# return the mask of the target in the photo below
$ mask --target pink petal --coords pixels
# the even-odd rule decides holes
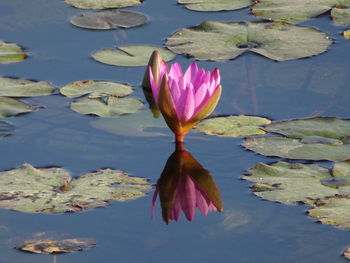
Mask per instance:
[[[192,221],[195,215],[196,206],[196,202],[195,187],[194,183],[189,176],[184,175],[185,178],[180,182],[179,187],[181,186],[182,191],[179,194],[181,206],[186,217],[189,221]]]
[[[155,203],[157,198],[158,192],[158,188],[156,188],[156,189],[153,196],[152,201],[152,207],[151,212],[152,218],[154,217]]]
[[[196,63],[194,62],[193,61],[186,71],[183,78],[184,78],[184,84],[187,85],[189,84],[187,83],[193,83],[194,80],[197,75],[198,69],[198,67]]]
[[[172,65],[169,71],[169,77],[175,80],[178,80],[180,77],[182,80],[183,75],[181,65],[177,62],[173,64]]]
[[[199,189],[197,189],[196,192],[196,202],[197,206],[200,210],[202,214],[206,216],[208,214],[209,210],[209,206],[207,201]]]
[[[200,87],[196,90],[195,97],[195,104],[196,108],[202,104],[202,102],[204,99],[207,93],[207,85],[208,84],[204,83],[203,84],[199,86]]]

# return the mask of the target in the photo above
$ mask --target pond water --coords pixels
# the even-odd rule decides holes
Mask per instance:
[[[56,262],[179,262],[276,262],[347,262],[341,255],[344,249],[350,242],[349,232],[326,225],[317,224],[305,215],[307,206],[290,206],[264,201],[252,195],[249,189],[250,183],[239,180],[245,171],[258,162],[270,163],[280,159],[261,156],[240,147],[242,138],[221,138],[192,131],[187,135],[185,147],[201,165],[210,171],[221,192],[224,209],[223,213],[213,212],[205,216],[198,212],[191,223],[182,215],[180,220],[167,225],[162,221],[159,203],[155,206],[155,216],[151,217],[152,198],[154,189],[146,196],[135,200],[123,202],[113,202],[110,206],[85,212],[56,215],[24,213],[0,209],[0,262],[25,263],[51,262],[50,256],[22,253],[12,249],[12,240],[24,238],[38,232],[49,232],[59,236],[88,237],[97,240],[97,247],[84,252],[59,255]],[[131,44],[163,45],[165,39],[178,29],[196,25],[205,20],[234,21],[257,21],[247,9],[225,12],[195,12],[187,10],[174,1],[148,0],[136,7],[128,8],[146,14],[149,19],[147,24],[137,28],[106,31],[94,31],[77,28],[69,24],[70,17],[83,11],[66,5],[62,0],[51,1],[45,0],[0,0],[0,25],[1,39],[7,42],[13,42],[25,48],[29,55],[28,59],[20,63],[0,65],[1,75],[38,80],[47,80],[58,88],[75,81],[91,79],[114,81],[131,84],[135,90],[134,95],[145,102],[140,84],[146,67],[119,67],[104,65],[93,60],[90,55],[99,49]],[[327,14],[301,24],[315,27],[329,35],[335,41],[327,52],[311,58],[282,62],[276,62],[251,53],[247,53],[232,61],[220,62],[197,62],[207,69],[221,68],[223,94],[214,115],[239,114],[264,116],[273,120],[280,120],[318,116],[333,116],[347,118],[350,114],[349,100],[350,66],[349,41],[340,36],[343,28],[334,26]],[[16,127],[14,135],[0,139],[0,170],[11,169],[27,162],[36,167],[60,166],[69,171],[73,177],[106,167],[122,170],[132,175],[149,178],[151,183],[155,184],[174,149],[173,136],[169,130],[153,128],[149,131],[161,132],[163,136],[132,136],[114,134],[95,128],[91,125],[98,117],[80,115],[70,110],[68,106],[71,100],[57,94],[24,100],[45,107],[32,113],[6,119]],[[178,55],[174,60],[187,67],[193,60]],[[328,168],[332,163],[319,162]]]

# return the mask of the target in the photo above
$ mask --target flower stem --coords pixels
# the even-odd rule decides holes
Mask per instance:
[[[175,134],[175,142],[178,143],[183,143],[184,141],[184,135],[181,135]]]

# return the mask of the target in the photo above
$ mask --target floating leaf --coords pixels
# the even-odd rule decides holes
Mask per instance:
[[[210,60],[221,61],[235,58],[248,50],[277,61],[296,59],[316,55],[325,51],[332,42],[326,34],[309,27],[302,27],[284,23],[269,23],[265,22],[253,23],[206,21],[197,26],[187,29],[181,29],[167,39],[166,45],[172,51],[179,54],[186,54],[200,60]]]
[[[85,9],[97,9],[116,8],[120,8],[132,6],[141,4],[141,0],[65,0],[65,2],[75,7]]]
[[[59,240],[47,239],[34,239],[25,241],[21,244],[15,247],[15,248],[23,251],[41,254],[67,253],[69,252],[80,251],[96,246],[96,242],[92,239],[78,238],[72,238],[70,239]]]
[[[112,82],[110,82],[89,80],[87,81],[78,81],[65,86],[60,89],[60,93],[70,98],[74,98],[82,96],[88,94],[90,98],[98,98],[106,96],[117,96],[119,97],[128,95],[132,93],[132,87],[124,84]]]
[[[39,82],[22,79],[17,79],[4,77],[0,77],[0,96],[15,97],[25,97],[42,96],[51,94],[55,89],[52,85],[45,81],[41,81]]]
[[[343,36],[348,39],[350,39],[350,30],[347,30],[343,32]]]
[[[346,4],[350,4],[350,0],[311,0],[313,1],[297,0],[292,1],[284,0],[258,0],[252,7],[252,13],[256,16],[260,18],[277,21],[283,21],[298,22],[312,18],[320,15],[332,9],[332,8]]]
[[[9,124],[9,123],[4,121],[0,121],[0,138],[3,137],[10,135],[14,132],[15,129],[13,125]]]
[[[166,135],[166,132],[162,133],[161,130],[168,131],[167,126],[162,118],[158,119],[153,118],[149,111],[139,111],[139,112],[125,116],[119,117],[107,118],[103,118],[95,120],[89,123],[94,127],[114,134],[125,136],[147,137],[150,136],[162,136]],[[153,131],[152,129],[157,129]]]
[[[135,177],[131,177],[119,170],[104,169],[96,172],[85,175],[73,180],[65,170],[61,168],[45,168],[37,169],[28,164],[24,164],[22,167],[0,173],[1,180],[0,185],[0,207],[25,212],[43,212],[52,213],[75,212],[83,210],[87,210],[99,207],[107,206],[110,201],[115,200],[121,201],[129,199],[134,199],[143,196],[150,187],[146,179]]]
[[[149,59],[154,50],[158,50],[161,56],[164,61],[168,61],[172,60],[175,56],[172,52],[163,47],[151,46],[123,46],[113,50],[111,49],[105,49],[101,51],[95,52],[92,56],[94,59],[102,63],[111,65],[120,66],[144,66],[148,65]]]
[[[17,45],[13,43],[6,43],[0,40],[0,63],[4,63],[3,64],[18,62],[24,60],[26,57],[26,55],[24,51]]]
[[[110,117],[118,115],[129,114],[133,113],[137,111],[143,107],[143,103],[140,100],[132,98],[126,98],[108,97],[107,103],[100,99],[82,98],[70,104],[71,109],[79,113],[84,114],[91,114],[96,115],[102,117]]]
[[[118,27],[127,28],[139,26],[145,24],[148,18],[144,15],[136,12],[129,11],[111,10],[113,11],[97,12],[91,12],[83,13],[77,16],[72,17],[71,22],[74,26],[90,29],[98,29],[103,30],[110,29],[114,29]]]
[[[23,113],[27,113],[39,108],[38,106],[34,106],[12,98],[2,97],[0,97],[0,118],[8,117],[17,115]]]
[[[247,137],[242,144],[242,146],[248,149],[263,155],[268,156],[276,156],[284,158],[294,159],[317,160],[323,160],[340,161],[349,159],[350,153],[350,144],[342,144],[338,146],[331,145],[327,142],[326,144],[320,143],[304,143],[299,139],[294,139],[286,138],[278,136],[261,136],[259,137]]]
[[[265,134],[265,131],[261,129],[261,125],[265,125],[271,123],[271,121],[267,119],[259,117],[253,116],[246,116],[240,115],[242,116],[233,116],[210,118],[202,121],[194,128],[198,131],[203,132],[207,134],[220,136],[233,137],[260,134]]]
[[[335,25],[340,26],[350,26],[350,8],[333,8],[331,12],[332,17],[335,24]],[[350,4],[350,0],[349,3],[347,4]]]
[[[251,0],[178,0],[178,3],[181,4],[185,5],[185,7],[191,10],[200,11],[215,11],[230,10],[234,10],[243,8],[247,7],[251,4]]]

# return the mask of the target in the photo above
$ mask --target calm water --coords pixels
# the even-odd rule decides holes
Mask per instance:
[[[316,223],[305,215],[306,206],[289,206],[260,200],[250,193],[248,182],[238,179],[257,162],[272,162],[279,159],[262,157],[239,147],[241,139],[227,139],[191,132],[187,137],[186,148],[202,165],[210,171],[221,191],[224,207],[224,213],[210,213],[206,218],[197,212],[194,222],[188,222],[185,218],[167,225],[162,221],[158,203],[156,208],[155,217],[151,219],[151,205],[152,193],[137,200],[119,203],[114,201],[111,206],[81,213],[57,215],[31,214],[0,210],[0,262],[13,263],[50,262],[50,256],[16,252],[11,246],[11,239],[25,237],[37,232],[54,232],[58,235],[78,237],[89,237],[97,240],[97,247],[87,251],[58,256],[58,262],[179,262],[282,262],[347,262],[340,255],[350,240],[349,232]],[[89,58],[92,52],[105,48],[112,48],[117,45],[144,44],[162,45],[165,39],[178,29],[198,24],[207,19],[225,21],[251,21],[256,19],[245,9],[228,12],[209,13],[191,12],[176,4],[176,1],[148,0],[141,5],[130,9],[149,15],[149,22],[144,26],[128,30],[94,31],[79,29],[69,24],[70,17],[83,11],[68,6],[61,0],[0,0],[0,25],[1,39],[10,42],[14,42],[26,48],[30,56],[25,62],[8,65],[0,65],[1,75],[49,81],[57,87],[79,80],[96,79],[124,82],[136,87],[134,95],[144,101],[142,91],[139,87],[145,68],[112,67],[98,63]],[[222,75],[223,96],[214,114],[241,114],[265,116],[273,120],[307,117],[319,115],[349,118],[350,42],[340,36],[342,28],[333,26],[327,15],[304,23],[328,33],[335,41],[327,53],[308,59],[277,63],[253,54],[246,54],[233,61],[223,63],[199,62],[200,66],[210,69],[220,67]],[[93,128],[90,123],[98,118],[73,113],[68,107],[70,100],[59,95],[27,99],[26,101],[47,107],[29,114],[6,119],[16,127],[15,135],[0,140],[0,170],[10,169],[27,162],[37,167],[60,166],[70,171],[73,177],[105,167],[119,169],[136,176],[146,177],[155,184],[167,160],[174,150],[173,138],[169,131],[161,130],[166,136],[150,137],[130,137],[117,135]],[[186,66],[192,61],[178,55],[175,60]],[[326,167],[331,163],[323,162]]]

